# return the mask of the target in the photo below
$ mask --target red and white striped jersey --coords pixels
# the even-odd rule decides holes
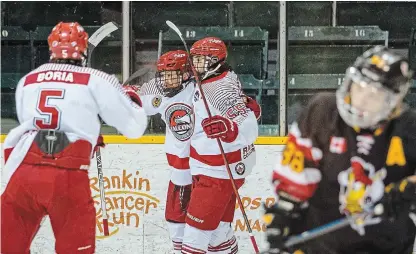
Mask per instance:
[[[207,100],[212,115],[220,115],[229,119],[237,123],[239,132],[236,140],[231,143],[222,142],[223,147],[227,157],[233,175],[236,179],[245,177],[250,173],[256,162],[255,148],[253,144],[258,135],[258,124],[254,113],[247,108],[243,100],[243,94],[241,85],[236,74],[231,71],[227,71],[218,76],[202,81],[202,88]],[[219,148],[216,139],[208,139],[203,129],[201,123],[208,115],[201,96],[201,93],[197,87],[194,93],[193,100],[195,123],[195,130],[191,141],[190,156],[190,164],[192,175],[196,175],[200,174],[223,179],[229,179],[223,159]]]
[[[147,115],[161,114],[161,118],[166,124],[165,150],[168,163],[172,168],[171,181],[177,185],[186,185],[192,183],[192,178],[189,169],[189,163],[190,141],[194,131],[194,124],[192,114],[192,98],[195,87],[195,83],[191,80],[186,84],[184,89],[173,97],[164,97],[157,87],[155,78],[143,84],[140,89],[139,93],[143,106]]]
[[[143,134],[147,126],[147,118],[143,109],[129,99],[116,77],[95,69],[67,64],[55,64],[49,63],[40,66],[23,77],[19,82],[16,89],[16,108],[19,125],[9,132],[4,144],[4,149],[15,147],[9,157],[5,167],[13,171],[19,166],[33,140],[38,129],[50,129],[65,132],[70,142],[74,142],[80,139],[88,141],[94,147],[100,132],[100,123],[99,116],[109,125],[114,127],[128,138],[138,138]]]

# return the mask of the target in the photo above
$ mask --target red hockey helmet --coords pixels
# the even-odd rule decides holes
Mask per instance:
[[[204,74],[202,80],[214,74],[221,66],[221,62],[224,62],[227,56],[227,49],[225,43],[221,39],[214,37],[207,37],[195,42],[190,49],[190,53],[192,57],[192,61],[196,71],[200,74]]]
[[[48,43],[51,54],[50,59],[66,59],[81,60],[85,60],[87,54],[88,42],[88,34],[80,24],[76,22],[72,22],[68,23],[61,22],[53,28],[51,33],[48,38]]]
[[[190,54],[193,56],[196,55],[200,55],[207,56],[213,58],[217,58],[217,62],[222,61],[226,59],[227,55],[227,48],[224,42],[220,39],[216,37],[207,37],[202,39],[195,42],[192,46],[190,50]]]
[[[187,63],[188,57],[186,51],[180,50],[170,51],[162,55],[159,59],[157,63],[156,84],[159,90],[164,96],[168,97],[172,97],[174,96],[185,88],[184,81],[188,80],[190,76]]]
[[[174,51],[170,51],[164,54],[158,59],[157,66],[157,70],[159,71],[163,71],[167,70],[171,71],[175,71],[180,70],[178,71],[184,72],[186,71],[187,61],[188,56],[187,55],[186,51],[181,50],[178,50]]]

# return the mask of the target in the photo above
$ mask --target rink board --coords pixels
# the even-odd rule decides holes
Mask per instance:
[[[171,253],[172,247],[166,223],[164,219],[165,197],[170,175],[163,147],[161,144],[109,144],[102,151],[103,166],[105,179],[105,186],[110,226],[110,236],[104,237],[102,231],[98,184],[96,164],[94,159],[90,173],[90,185],[97,213],[97,225],[96,232],[97,244],[96,253],[104,254],[117,253],[147,254],[152,253]],[[283,145],[256,145],[257,164],[252,173],[246,180],[246,184],[239,190],[255,236],[261,249],[266,249],[265,227],[261,220],[262,211],[261,202],[273,203],[275,200],[271,183],[271,172],[276,159],[276,154],[282,150]],[[43,254],[54,253],[54,239],[49,221],[46,217],[32,245],[32,253]],[[235,219],[233,224],[239,243],[240,253],[253,253],[247,229],[238,206],[236,206]]]

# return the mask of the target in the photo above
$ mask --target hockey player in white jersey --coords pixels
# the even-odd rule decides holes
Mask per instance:
[[[7,185],[1,197],[1,253],[30,253],[30,245],[38,230],[43,217],[48,214],[56,240],[55,249],[58,254],[95,253],[95,242],[96,214],[89,184],[88,170],[93,150],[100,132],[100,116],[107,124],[116,128],[124,135],[130,138],[139,138],[144,132],[147,125],[147,118],[143,109],[129,98],[115,77],[101,71],[85,67],[87,57],[88,35],[79,23],[65,23],[61,22],[54,27],[48,38],[50,53],[50,63],[44,64],[23,77],[16,86],[16,109],[19,122],[19,126],[10,131],[4,143],[5,165],[1,176],[7,181]],[[139,97],[133,93],[129,93],[138,103]]]
[[[139,92],[140,98],[147,115],[153,115],[160,114],[162,119],[166,125],[166,129],[165,150],[168,163],[171,169],[171,175],[167,194],[165,216],[168,226],[175,253],[180,253],[185,223],[186,213],[191,191],[192,178],[189,167],[189,157],[190,139],[194,131],[194,123],[192,119],[192,101],[195,84],[190,74],[187,62],[188,57],[186,52],[182,50],[170,51],[162,55],[157,62],[157,73],[155,78],[142,85]]]
[[[191,140],[190,155],[190,166],[193,177],[193,187],[189,204],[182,248],[182,253],[218,253],[238,253],[238,247],[231,224],[233,220],[236,203],[236,197],[229,178],[221,152],[215,139],[220,138],[237,187],[242,187],[245,178],[256,164],[254,142],[258,135],[258,125],[254,113],[246,107],[240,83],[237,76],[226,63],[227,50],[223,41],[214,37],[208,37],[194,43],[190,51],[193,63],[202,81],[202,87],[213,116],[209,118],[201,96],[201,92],[196,87],[193,98],[195,129]]]

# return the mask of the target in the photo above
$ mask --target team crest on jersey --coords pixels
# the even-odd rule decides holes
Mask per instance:
[[[157,108],[158,107],[161,105],[162,100],[161,96],[156,96],[152,99],[152,103],[153,107]]]
[[[240,162],[235,166],[235,170],[238,175],[243,175],[245,171],[245,167],[244,163]]]
[[[192,136],[194,127],[192,117],[192,111],[191,107],[185,104],[181,103],[176,103],[171,105],[167,108],[165,112],[165,116],[166,122],[174,136],[181,141],[186,141]]]
[[[199,99],[199,91],[196,91],[194,94],[194,102],[198,101]]]
[[[338,181],[340,185],[339,201],[340,203],[340,211],[348,216],[360,214],[364,214],[376,204],[383,196],[385,186],[383,181],[387,174],[387,170],[384,168],[376,171],[374,165],[363,160],[362,158],[355,156],[351,158],[351,167],[346,170],[340,172],[338,176]],[[378,223],[380,218],[374,218],[371,216],[366,216],[359,225],[351,224],[352,228],[362,235],[364,232],[364,226]]]

